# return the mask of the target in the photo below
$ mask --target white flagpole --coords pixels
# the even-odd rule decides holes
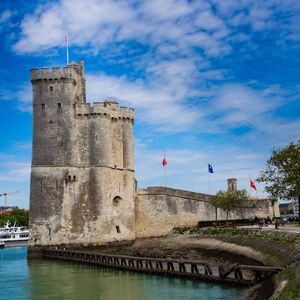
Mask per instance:
[[[165,188],[167,185],[167,175],[166,168],[168,167],[164,166],[164,176]]]
[[[66,55],[67,65],[69,65],[69,40],[68,31],[67,34],[65,38],[66,40]]]
[[[210,164],[207,158],[207,164],[208,178],[209,191],[209,195],[211,195],[211,182],[210,173],[209,166]]]
[[[252,195],[251,183],[251,179],[250,175],[248,175],[249,179],[249,184],[248,182],[249,186],[249,194],[251,198]]]
[[[167,185],[167,172],[166,167],[167,169],[167,164],[165,165],[163,165],[164,171],[164,184],[166,188]],[[166,159],[166,154],[164,151],[164,162]]]
[[[208,172],[208,176],[209,186],[209,195],[211,195],[211,185],[210,176],[210,172]]]

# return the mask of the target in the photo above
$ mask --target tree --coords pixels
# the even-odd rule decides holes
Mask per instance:
[[[257,181],[266,183],[265,191],[271,196],[271,200],[276,201],[281,198],[288,200],[298,199],[299,215],[300,217],[300,140],[296,143],[291,143],[283,149],[277,149],[273,150],[271,156],[267,161],[265,170],[262,171]]]
[[[217,220],[217,208],[220,208],[226,211],[226,220],[228,223],[228,218],[229,212],[236,209],[241,207],[248,199],[248,195],[246,189],[241,189],[243,190],[231,191],[219,191],[216,195],[212,197],[211,202],[214,207],[215,207],[216,211],[216,222]]]
[[[0,227],[3,226],[9,221],[12,226],[15,222],[17,226],[28,226],[28,219],[29,213],[27,210],[19,209],[15,209],[12,213],[8,214],[4,214],[0,215]]]

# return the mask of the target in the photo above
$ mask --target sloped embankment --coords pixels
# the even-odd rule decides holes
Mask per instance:
[[[139,256],[152,257],[173,258],[211,261],[224,264],[230,264],[234,263],[245,264],[275,266],[284,267],[283,271],[249,290],[248,299],[297,299],[300,292],[300,235],[294,234],[248,230],[209,229],[195,230],[186,229],[163,237],[153,238],[138,239],[131,245],[119,247],[109,247],[101,248],[101,252]]]

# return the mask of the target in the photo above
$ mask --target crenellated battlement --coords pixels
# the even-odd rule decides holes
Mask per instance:
[[[83,61],[81,61],[80,64],[73,63],[67,66],[62,68],[58,67],[48,68],[40,68],[42,69],[35,68],[31,69],[30,72],[31,81],[46,80],[48,80],[53,79],[51,80],[66,78],[71,79],[75,79],[79,76],[83,77]]]
[[[123,107],[119,106],[117,102],[113,100],[107,100],[103,102],[87,103],[79,103],[75,105],[76,116],[79,118],[93,118],[102,117],[106,118],[128,120],[133,121],[134,119],[134,114],[135,110],[132,108]]]

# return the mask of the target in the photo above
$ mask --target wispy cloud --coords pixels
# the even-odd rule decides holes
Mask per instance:
[[[24,159],[20,157],[7,154],[3,153],[0,153],[1,166],[0,167],[0,182],[5,181],[9,182],[10,181],[28,181],[30,173],[30,161]]]
[[[137,109],[137,119],[142,123],[149,123],[161,126],[159,130],[185,131],[200,117],[196,110],[183,103],[184,97],[188,97],[188,91],[185,85],[176,84],[177,80],[173,82],[166,81],[163,87],[158,84],[156,80],[148,84],[138,80],[134,82],[128,80],[124,77],[120,78],[113,76],[108,76],[104,74],[96,74],[87,76],[87,81],[88,99],[94,101],[99,98],[104,99],[113,97],[117,99],[122,103]],[[159,78],[159,81],[164,79]]]
[[[32,110],[32,88],[30,84],[31,83],[25,83],[18,86],[12,85],[14,86],[8,87],[2,88],[0,91],[0,100],[9,101],[16,101],[17,103],[17,107],[20,111],[25,112],[31,112]]]

